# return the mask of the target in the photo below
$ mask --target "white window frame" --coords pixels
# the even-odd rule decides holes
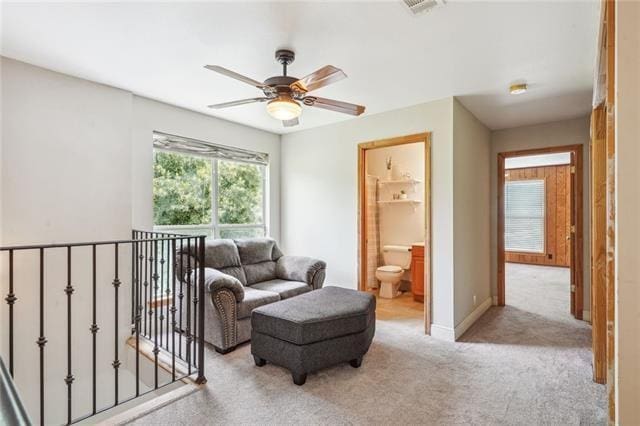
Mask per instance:
[[[546,194],[546,185],[547,183],[545,179],[525,179],[521,180],[505,181],[505,204],[504,208],[505,216],[505,252],[516,253],[544,254],[546,253],[547,213],[546,209],[547,205]],[[541,250],[526,249],[524,248],[511,249],[507,247],[506,232],[506,227],[508,219],[507,212],[507,204],[508,200],[506,196],[507,188],[508,184],[516,184],[522,182],[538,182],[542,184],[542,219],[543,223],[542,228],[542,246]]]
[[[205,230],[210,231],[214,239],[221,239],[221,230],[234,229],[262,229],[265,237],[269,235],[268,218],[268,197],[269,199],[267,180],[268,182],[268,164],[257,164],[251,162],[227,159],[214,158],[206,156],[181,152],[169,149],[158,148],[156,147],[153,152],[163,152],[180,155],[197,157],[211,161],[211,219],[208,224],[188,225],[153,225],[154,231],[159,231],[164,232],[174,230],[174,231]],[[220,224],[218,214],[218,166],[220,161],[236,162],[237,163],[255,165],[260,167],[262,182],[262,224]]]

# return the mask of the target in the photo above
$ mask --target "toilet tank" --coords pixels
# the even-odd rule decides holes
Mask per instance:
[[[383,258],[385,265],[393,265],[401,267],[403,269],[409,269],[411,262],[411,246],[395,245],[384,245],[383,248]]]

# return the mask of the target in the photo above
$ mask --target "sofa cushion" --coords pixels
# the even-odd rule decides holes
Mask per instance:
[[[325,288],[257,308],[252,313],[252,327],[254,332],[262,333],[297,345],[304,345],[364,331],[375,322],[375,299],[373,295],[367,293],[336,287],[325,287]]]
[[[239,257],[243,266],[268,261],[275,261],[283,255],[277,247],[275,240],[268,238],[247,238],[245,239],[238,239],[234,240],[236,246],[239,253]]]
[[[279,294],[281,299],[286,299],[311,291],[312,287],[303,282],[277,279],[262,282],[252,285],[250,288],[269,291]]]
[[[244,298],[242,301],[237,304],[237,319],[248,318],[251,314],[253,309],[268,304],[279,301],[280,297],[277,293],[256,289],[249,287],[245,287]]]
[[[245,286],[247,285],[247,278],[245,274],[245,272],[243,268],[239,266],[231,266],[233,267],[220,268],[219,270],[223,273],[231,276],[237,279]]]
[[[268,261],[244,265],[243,267],[247,285],[252,285],[260,282],[265,281],[271,280],[276,278],[276,262],[268,260]]]
[[[205,243],[205,266],[208,267],[221,270],[222,268],[235,267],[241,267],[241,259],[237,248],[233,240],[229,239],[215,239],[211,240],[207,239]]]

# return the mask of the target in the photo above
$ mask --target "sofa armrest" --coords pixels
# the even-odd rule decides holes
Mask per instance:
[[[204,276],[205,290],[213,294],[222,289],[226,289],[231,291],[235,297],[236,303],[241,302],[244,298],[244,288],[241,282],[234,277],[212,268],[204,268]],[[192,271],[192,281],[197,278],[196,275],[196,271]]]
[[[287,280],[304,282],[316,289],[321,288],[324,282],[326,271],[326,263],[320,260],[308,257],[296,256],[289,256],[285,255],[278,259],[276,267],[276,274],[278,278]]]

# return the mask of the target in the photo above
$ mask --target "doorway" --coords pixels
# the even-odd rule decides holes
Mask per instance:
[[[583,203],[582,145],[571,145],[558,147],[502,153],[498,153],[498,306],[506,305],[506,285],[508,277],[522,287],[519,295],[524,297],[544,280],[548,286],[539,289],[551,300],[570,305],[564,307],[577,319],[583,319]]]
[[[431,136],[429,132],[361,143],[358,146],[358,286],[360,290],[374,292],[378,298],[380,308],[390,315],[408,309],[419,315],[424,322],[425,333],[430,334],[431,314],[431,245],[430,158]],[[397,274],[400,280],[380,280],[380,268],[384,266],[389,268],[390,274]],[[384,258],[393,262],[404,265],[385,265]]]

